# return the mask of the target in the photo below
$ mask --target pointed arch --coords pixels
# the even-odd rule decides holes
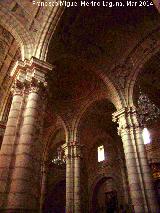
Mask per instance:
[[[136,81],[142,69],[148,60],[150,60],[152,56],[156,55],[159,51],[160,47],[160,28],[157,28],[157,29],[153,31],[139,43],[137,45],[134,49],[130,55],[129,60],[131,60],[133,64],[133,67],[131,73],[129,74],[126,86],[126,97],[127,103],[129,106],[133,106],[134,105],[133,100],[133,92]]]
[[[44,28],[43,27],[40,33],[40,36],[36,45],[35,51],[34,56],[42,60],[44,60],[46,61],[48,51],[48,47],[50,43],[50,41],[58,24],[61,17],[65,8],[61,6],[56,6],[58,7],[52,7],[52,10],[48,12],[48,19],[46,21]]]
[[[52,127],[51,128],[46,136],[44,143],[45,144],[44,147],[43,156],[43,160],[45,161],[47,156],[48,150],[52,141],[52,139],[57,132],[61,129],[63,129],[64,130],[66,142],[68,141],[69,129],[67,125],[63,119],[59,116],[58,115],[57,123]]]
[[[124,103],[123,104],[122,100],[119,95],[111,81],[105,76],[105,84],[106,85],[108,90],[108,94],[103,93],[99,93],[95,96],[90,99],[87,100],[85,104],[83,104],[83,106],[76,115],[74,120],[73,121],[72,132],[73,130],[73,141],[78,141],[79,139],[79,131],[83,118],[87,111],[94,103],[98,101],[105,100],[105,99],[109,101],[114,105],[117,110],[122,108]]]

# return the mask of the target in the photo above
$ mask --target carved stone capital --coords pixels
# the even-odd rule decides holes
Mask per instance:
[[[24,85],[21,81],[17,80],[16,80],[13,85],[11,89],[12,94],[15,95],[22,95],[24,90]]]
[[[65,155],[67,158],[82,157],[82,145],[78,144],[75,143],[75,142],[71,142],[69,143],[63,147],[64,151],[65,151]]]
[[[50,64],[46,62],[40,60],[33,57],[31,60],[18,61],[13,69],[11,73],[11,76],[15,79],[15,83],[17,81],[21,82],[25,84],[25,91],[28,92],[33,92],[38,93],[43,90],[42,94],[45,94],[47,84],[46,81],[46,74],[53,69],[53,65]]]
[[[44,61],[42,61],[34,57],[32,57],[31,60],[26,60],[26,59],[23,61],[17,61],[17,62],[13,68],[13,70],[11,72],[11,76],[14,77],[18,76],[21,72],[22,73],[25,75],[31,76],[36,78],[37,79],[41,81],[43,81],[46,74],[54,68],[54,66]]]
[[[141,128],[140,124],[138,120],[138,117],[137,110],[134,106],[132,107],[127,107],[123,108],[120,110],[112,114],[113,118],[112,120],[115,122],[117,122],[119,125],[118,130],[118,134],[121,135],[125,131],[126,133],[132,130],[135,130]]]
[[[46,82],[42,82],[36,79],[37,78],[32,78],[31,81],[27,82],[29,83],[29,93],[36,93],[45,92],[45,91],[47,84]]]

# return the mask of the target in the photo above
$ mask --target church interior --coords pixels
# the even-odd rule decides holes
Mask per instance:
[[[106,7],[102,6],[81,6],[65,7],[57,1],[57,6],[49,6],[50,0],[42,1],[22,0],[0,0],[0,212],[5,213],[160,213],[160,207],[160,70],[160,14],[160,0],[143,1],[143,6]],[[126,0],[121,1],[125,6]],[[82,1],[77,0],[77,5]]]

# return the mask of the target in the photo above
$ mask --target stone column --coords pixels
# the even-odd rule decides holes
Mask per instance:
[[[126,167],[125,163],[123,159],[121,159],[120,163],[121,161],[121,170],[120,168],[121,172],[122,179],[123,185],[123,194],[122,192],[123,195],[124,200],[123,198],[124,205],[125,204],[129,203],[129,196],[128,187],[128,183],[126,171]]]
[[[133,114],[133,121],[135,125],[135,127],[133,131],[134,135],[133,133],[137,146],[137,149],[140,166],[140,170],[141,170],[143,184],[145,197],[147,206],[148,212],[155,212],[155,213],[160,211],[156,197],[156,196],[153,183],[153,179],[150,167],[147,159],[147,155],[143,140],[142,133],[143,128],[139,126],[137,118],[136,112],[134,109]]]
[[[7,204],[7,199],[10,188],[11,180],[11,175],[13,171],[12,169],[15,158],[14,153],[18,144],[17,141],[18,136],[17,133],[19,130],[20,123],[22,115],[22,111],[24,102],[23,89],[23,85],[20,81],[16,81],[13,87],[12,91],[13,93],[13,97],[11,106],[5,131],[3,140],[0,153],[0,209],[1,213],[6,208]]]
[[[66,164],[66,213],[79,213],[81,212],[80,197],[80,169],[81,151],[81,146],[75,143],[76,142],[71,142],[70,144],[69,142],[65,148]]]
[[[23,120],[21,125],[20,134],[19,140],[17,148],[15,152],[15,156],[11,181],[10,190],[8,198],[8,202],[7,206],[11,209],[14,208],[14,210],[18,212],[23,211],[37,212],[39,207],[40,183],[40,176],[42,148],[42,144],[39,140],[39,135],[41,126],[39,126],[39,121],[43,118],[40,116],[44,113],[39,114],[39,110],[42,105],[40,95],[41,97],[41,85],[36,79],[32,79],[32,81],[27,83],[30,85],[27,85],[29,92],[26,105],[23,116]]]
[[[33,58],[31,60],[17,63],[12,73],[14,78],[24,86],[19,92],[14,95],[8,121],[8,126],[6,129],[3,144],[0,155],[0,162],[1,194],[0,198],[1,212],[16,213],[21,212],[25,213],[26,212],[39,212],[40,203],[41,181],[40,183],[41,164],[43,147],[42,138],[41,136],[44,111],[44,101],[42,97],[44,93],[45,81],[45,76],[48,71],[52,69],[50,65],[37,59]]]
[[[76,143],[73,147],[74,151],[74,212],[79,213],[81,212],[81,201],[80,197],[81,193],[80,176],[80,169],[81,153],[81,146],[77,144]]]
[[[68,144],[67,144],[64,149],[65,149],[66,166],[66,213],[73,213],[73,166],[72,151],[72,147]]]
[[[120,135],[122,139],[125,157],[127,170],[129,186],[130,195],[133,208],[136,213],[141,213],[145,212],[145,208],[142,191],[141,184],[139,176],[139,172],[138,170],[136,153],[134,141],[132,141],[130,131],[131,123],[130,125],[130,120],[125,110],[126,109],[123,110],[118,112],[113,115],[114,117],[114,121],[117,121],[119,125],[118,132],[119,130],[119,135]]]
[[[144,146],[142,138],[142,132],[140,127],[138,123],[138,119],[135,108],[126,108],[119,111],[113,114],[113,120],[118,122],[119,126],[119,133],[122,139],[124,149],[127,171],[128,175],[128,179],[130,190],[130,194],[131,200],[135,213],[151,212],[155,213],[159,211],[157,203],[155,197],[155,193],[153,189],[151,174],[148,164]]]

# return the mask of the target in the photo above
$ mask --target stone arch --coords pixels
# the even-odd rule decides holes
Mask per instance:
[[[48,52],[48,47],[50,43],[50,41],[58,24],[62,14],[65,8],[61,6],[57,6],[59,7],[53,7],[51,11],[47,21],[46,20],[46,24],[42,30],[41,34],[40,32],[40,37],[37,43],[37,45],[35,51],[35,57],[36,57],[42,60],[46,61],[47,56]]]
[[[114,177],[110,176],[107,176],[103,174],[98,175],[100,176],[95,177],[95,178],[92,183],[91,188],[89,192],[89,207],[90,211],[92,207],[92,202],[94,191],[96,187],[98,184],[99,183],[102,181],[103,182],[104,180],[104,182],[110,179],[112,179],[115,184],[116,184],[115,179],[114,181]]]
[[[125,93],[128,105],[131,106],[133,106],[134,105],[133,100],[133,94],[134,86],[136,82],[138,75],[139,77],[140,72],[147,61],[153,56],[159,52],[160,46],[160,28],[157,28],[157,29],[153,31],[148,35],[139,43],[137,45],[131,53],[126,62],[126,63],[130,63],[132,60],[132,68],[131,73],[128,73],[128,79],[126,83],[126,90],[125,88],[126,93]]]
[[[78,61],[85,66],[94,73],[97,77],[99,79],[103,82],[104,86],[105,88],[106,86],[106,91],[110,94],[110,98],[111,100],[114,104],[116,106],[117,110],[122,108],[126,103],[125,104],[125,99],[121,91],[121,89],[113,80],[109,74],[103,72],[103,70],[98,68],[95,64],[90,63],[87,59],[80,57],[79,56]],[[77,60],[77,59],[74,55],[70,54],[69,55],[65,54],[61,55],[61,60],[65,59],[63,58],[69,58],[73,60]]]
[[[59,130],[63,129],[64,131],[65,137],[67,142],[68,134],[69,131],[68,128],[63,120],[59,117],[59,122],[57,122],[57,124],[50,129],[48,134],[47,135],[45,142],[44,140],[45,145],[43,155],[43,160],[44,162],[47,158],[47,155],[49,151],[49,148],[51,144],[53,138]]]
[[[21,49],[22,56],[22,60],[26,59],[30,59],[33,55],[34,45],[34,40],[32,37],[22,25],[21,23],[17,21],[15,17],[11,14],[2,6],[1,5],[0,16],[1,20],[0,24],[10,32],[14,37],[20,45]]]
[[[118,89],[106,74],[101,71],[102,70],[97,69],[91,65],[86,60],[82,58],[83,59],[79,59],[80,62],[88,67],[94,72],[98,79],[102,80],[104,91],[105,89],[105,93],[98,92],[94,97],[92,95],[85,101],[83,105],[75,116],[73,120],[71,128],[68,128],[68,130],[70,129],[72,140],[73,141],[77,141],[78,137],[78,130],[81,119],[87,110],[94,102],[99,101],[105,99],[107,99],[112,102],[116,109],[118,110],[124,107],[125,105],[125,100],[123,94],[122,95],[120,88],[118,91]],[[70,57],[74,59],[74,56],[70,55]],[[62,56],[65,57],[65,55]]]
[[[73,132],[73,141],[79,141],[80,127],[84,117],[87,111],[92,105],[98,101],[105,100],[105,99],[110,101],[115,107],[116,108],[118,109],[118,106],[113,103],[113,101],[108,98],[107,95],[101,94],[99,95],[98,95],[94,98],[90,100],[87,101],[83,106],[79,112],[75,117],[75,119],[74,119],[72,128]],[[120,100],[119,101],[119,102],[122,107]]]
[[[101,70],[95,70],[95,72],[103,82],[105,86],[109,89],[111,97],[111,99],[117,110],[123,108],[126,104],[125,98],[122,92],[120,87],[115,82],[111,81],[105,73]]]

